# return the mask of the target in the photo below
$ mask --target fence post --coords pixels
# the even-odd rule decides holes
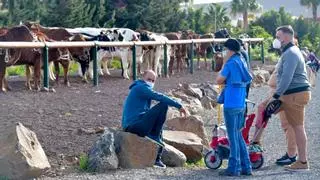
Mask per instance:
[[[96,43],[95,44],[93,47],[93,80],[94,86],[98,86],[98,74],[97,69],[98,65],[97,62],[98,64],[97,59],[97,49],[98,47]]]
[[[167,48],[167,43],[165,43],[164,46],[164,73],[165,77],[169,77],[167,76],[168,74],[168,63]]]
[[[43,85],[45,88],[49,88],[49,69],[48,64],[49,66],[48,57],[49,54],[48,47],[46,44],[43,49],[43,65],[44,63],[43,67],[44,75]]]
[[[261,55],[262,63],[264,64],[265,63],[264,50],[264,43],[262,40],[261,45]]]
[[[190,52],[190,57],[189,61],[190,65],[190,73],[193,74],[194,69],[193,65],[194,66],[193,58],[194,54],[194,43],[192,39],[192,43],[190,44],[191,46],[190,50],[189,54]]]
[[[137,79],[136,64],[136,45],[134,44],[132,48],[132,68],[133,80],[136,80]]]

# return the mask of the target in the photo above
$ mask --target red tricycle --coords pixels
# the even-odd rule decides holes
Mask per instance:
[[[205,156],[204,160],[207,167],[211,169],[218,169],[222,165],[222,161],[229,158],[230,151],[228,137],[227,138],[226,128],[225,126],[221,126],[215,125],[213,131],[212,130],[213,136],[210,145],[211,149]],[[249,155],[251,163],[253,169],[258,169],[262,166],[264,162],[263,151],[259,144],[251,143],[249,141],[249,132],[254,120],[256,115],[254,113],[247,115],[244,129],[242,130],[242,134],[246,143],[248,146]],[[265,129],[265,126],[261,127]]]

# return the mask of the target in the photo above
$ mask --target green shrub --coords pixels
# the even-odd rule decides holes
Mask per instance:
[[[200,160],[195,162],[189,161],[186,162],[184,166],[189,168],[200,167],[206,167],[205,163],[203,158]]]
[[[80,155],[79,160],[79,169],[82,171],[89,171],[88,166],[88,155],[83,153],[83,154]]]

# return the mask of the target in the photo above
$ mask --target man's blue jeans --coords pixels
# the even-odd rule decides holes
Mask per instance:
[[[138,120],[132,124],[128,126],[128,127],[125,131],[133,133],[138,135],[142,137],[149,135],[155,137],[159,139],[162,139],[162,130],[164,122],[165,122],[168,109],[168,105],[163,103],[158,103],[158,104],[154,106],[148,111],[140,116]],[[159,147],[158,153],[157,160],[160,160],[163,149],[162,147]]]
[[[224,114],[225,122],[229,139],[230,148],[230,152],[227,171],[231,173],[238,174],[241,172],[239,171],[246,172],[251,172],[252,169],[246,144],[242,135],[241,129],[243,128],[245,124],[244,113],[245,109],[243,108],[224,108]]]

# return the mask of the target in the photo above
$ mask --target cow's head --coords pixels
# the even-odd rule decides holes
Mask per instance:
[[[229,38],[230,36],[227,29],[225,27],[224,29],[220,29],[220,30],[214,33],[215,38]]]
[[[89,48],[79,47],[72,47],[74,48],[69,48],[69,50],[72,56],[76,58],[80,61],[85,62],[89,62],[90,58],[90,50]],[[83,35],[79,34],[76,34],[72,36],[68,39],[71,41],[86,41],[85,37]]]
[[[112,41],[118,41],[122,42],[124,39],[123,35],[120,31],[119,29],[114,29],[112,32],[110,29],[108,35]]]

